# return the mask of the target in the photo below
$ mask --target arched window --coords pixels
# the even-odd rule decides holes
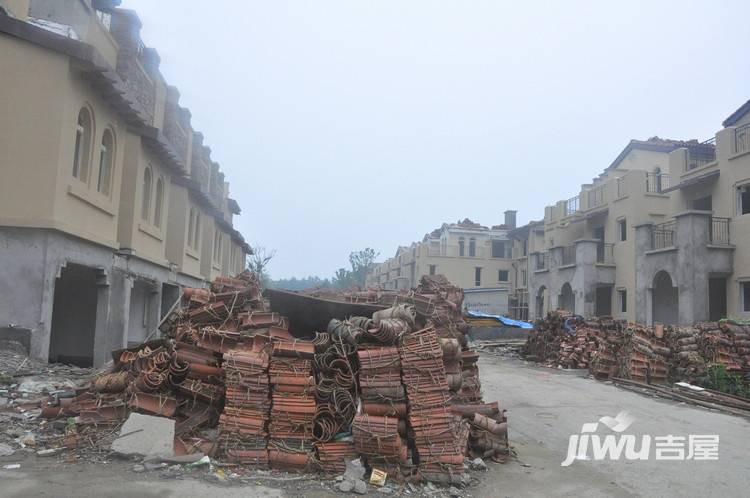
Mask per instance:
[[[102,141],[100,147],[99,169],[97,183],[97,191],[107,196],[111,195],[110,193],[113,169],[114,147],[114,140],[112,132],[108,129],[103,132]]]
[[[148,221],[150,212],[152,189],[152,175],[151,168],[147,167],[144,172],[143,182],[142,203],[142,211],[141,216],[143,220]]]
[[[475,257],[476,255],[476,242],[475,238],[471,237],[469,243],[469,256],[471,257]]]
[[[465,241],[464,237],[460,237],[459,240],[458,245],[459,243],[459,256],[463,257],[465,253]]]
[[[157,180],[155,194],[154,219],[154,225],[157,227],[161,227],[162,219],[163,202],[164,190],[164,183],[161,177]]]
[[[195,212],[192,207],[189,212],[189,221],[187,241],[188,246],[192,246],[194,235]]]
[[[196,212],[195,232],[194,235],[193,248],[196,250],[200,249],[199,248],[200,238],[200,234],[201,216],[199,212]]]
[[[73,168],[72,175],[85,183],[88,179],[89,157],[89,153],[91,141],[92,129],[92,120],[90,112],[86,108],[82,108],[79,112],[77,121],[75,139],[73,163]]]

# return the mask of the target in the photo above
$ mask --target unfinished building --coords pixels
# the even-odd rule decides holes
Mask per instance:
[[[87,366],[104,364],[111,350],[143,341],[180,296],[182,286],[200,287],[217,276],[240,273],[251,248],[231,223],[240,206],[229,196],[229,186],[200,134],[192,129],[190,111],[179,105],[179,91],[168,85],[159,70],[160,59],[156,50],[145,46],[140,37],[141,24],[135,12],[118,8],[119,0],[0,0],[0,58],[2,62],[0,104],[0,187],[0,336],[10,336],[26,343],[33,357]]]

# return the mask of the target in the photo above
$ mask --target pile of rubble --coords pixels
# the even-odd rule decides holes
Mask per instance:
[[[235,278],[217,278],[208,289],[185,289],[182,307],[168,315],[159,327],[164,337],[112,353],[113,363],[84,384],[59,395],[35,401],[45,419],[67,418],[65,436],[49,445],[58,448],[80,448],[83,444],[108,445],[136,413],[174,420],[174,439],[170,452],[177,456],[205,456],[243,468],[269,468],[340,475],[347,469],[347,463],[360,456],[368,473],[398,482],[430,481],[448,484],[467,483],[465,457],[481,457],[503,462],[509,455],[506,415],[497,403],[483,404],[476,353],[467,346],[466,326],[460,314],[463,293],[443,279],[425,278],[418,289],[409,293],[379,293],[379,304],[389,307],[370,316],[331,320],[325,332],[318,332],[310,341],[295,337],[285,317],[273,312],[262,294],[257,276],[246,272]]]

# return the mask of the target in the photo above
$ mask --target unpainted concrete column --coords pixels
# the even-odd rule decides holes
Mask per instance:
[[[676,267],[677,277],[679,309],[679,323],[685,325],[708,320],[709,316],[708,295],[708,288],[709,260],[707,247],[710,241],[709,226],[712,213],[708,211],[689,211],[676,215],[675,245],[678,249],[677,255],[678,263]]]
[[[597,272],[595,267],[597,258],[597,247],[598,241],[594,239],[582,239],[576,241],[576,264],[577,264],[574,289],[576,296],[576,308],[578,313],[586,317],[593,317],[596,311],[595,307],[596,299],[596,278]]]
[[[110,344],[108,336],[110,317],[110,298],[111,290],[106,273],[100,272],[97,276],[97,292],[96,315],[94,338],[94,346],[93,363],[95,368],[101,366],[107,362],[109,358]]]

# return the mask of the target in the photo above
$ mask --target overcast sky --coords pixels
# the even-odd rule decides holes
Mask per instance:
[[[381,260],[443,223],[466,217],[486,225],[502,223],[503,210],[517,209],[520,224],[543,217],[544,206],[573,195],[612,161],[631,138],[709,139],[721,126],[721,121],[750,97],[747,22],[750,6],[747,1],[601,2],[345,0],[281,1],[123,0],[123,7],[136,9],[143,23],[142,39],[159,51],[166,80],[180,89],[182,105],[191,109],[195,129],[203,132],[243,211],[235,225],[251,243],[278,250],[270,268],[273,277],[331,276],[337,268],[348,265],[348,253],[370,246],[379,251]]]

